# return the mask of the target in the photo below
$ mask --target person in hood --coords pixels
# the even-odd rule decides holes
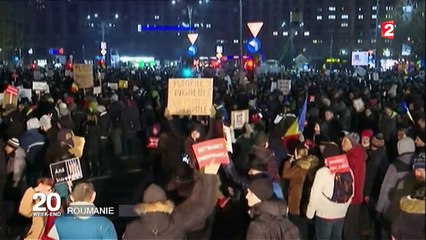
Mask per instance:
[[[374,133],[371,129],[366,129],[361,132],[361,145],[366,151],[370,149],[371,139],[373,137]]]
[[[395,201],[398,205],[399,214],[393,222],[392,227],[392,238],[397,240],[410,239],[425,239],[425,206],[426,198],[425,194],[426,190],[425,184],[426,178],[425,179],[426,157],[423,151],[415,157],[413,167],[413,174],[406,177],[398,184],[396,195],[401,195]]]
[[[376,210],[380,217],[382,217],[384,221],[384,229],[389,231],[389,219],[384,215],[388,210],[391,204],[391,201],[393,197],[394,190],[397,185],[398,181],[402,179],[410,173],[411,167],[411,162],[415,152],[415,144],[412,138],[406,137],[406,138],[399,140],[397,144],[398,154],[397,160],[389,166],[382,184]]]
[[[281,239],[285,240],[296,239],[300,239],[299,229],[287,218],[287,207],[284,200],[280,200],[272,199],[273,195],[273,189],[272,180],[265,178],[261,178],[252,181],[248,186],[247,193],[245,197],[250,208],[249,213],[252,219],[248,228],[246,238],[247,240],[256,239]]]
[[[308,149],[301,144],[298,144],[295,149],[293,158],[285,162],[282,177],[289,180],[288,195],[288,199],[289,217],[291,221],[297,225],[301,234],[303,239],[307,239],[307,228],[306,223],[303,218],[305,214],[306,209],[303,209],[302,206],[307,206],[307,202],[302,203],[302,197],[306,201],[309,199],[310,187],[305,188],[305,181],[308,176],[308,185],[312,186],[312,184],[317,166],[319,165],[319,161],[317,157],[313,155],[309,155]],[[307,198],[303,196],[308,196]]]
[[[134,206],[134,211],[141,217],[127,225],[123,239],[185,239],[188,232],[193,230],[211,214],[215,205],[215,197],[214,199],[216,175],[220,165],[216,164],[210,164],[204,168],[204,174],[202,175],[193,170],[196,175],[196,179],[190,195],[186,200],[177,206],[167,198],[165,191],[159,186],[155,184],[150,184],[144,192],[142,202]]]
[[[113,223],[105,217],[97,215],[93,215],[67,213],[56,219],[54,224],[48,235],[51,239],[100,239],[98,240],[107,239],[118,239]],[[70,197],[71,199],[70,208],[93,208],[96,194],[93,184],[88,182],[81,182],[75,186]]]

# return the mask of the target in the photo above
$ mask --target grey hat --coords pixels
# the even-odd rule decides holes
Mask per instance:
[[[406,137],[398,141],[397,146],[398,154],[401,155],[405,153],[411,153],[415,152],[415,143],[413,139],[409,137]]]
[[[13,148],[15,149],[19,147],[20,145],[20,143],[18,139],[16,138],[12,138],[7,141],[7,145],[8,145]]]
[[[51,118],[47,115],[43,115],[40,119],[40,127],[43,127],[49,129],[52,127],[51,122]]]
[[[360,137],[358,133],[352,132],[349,133],[344,136],[351,142],[352,146],[354,146],[358,145],[360,141]]]

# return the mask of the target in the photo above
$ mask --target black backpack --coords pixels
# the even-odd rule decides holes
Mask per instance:
[[[330,198],[326,196],[330,201],[337,203],[347,203],[351,198],[354,192],[353,185],[354,180],[351,172],[349,170],[348,172],[336,173],[334,179],[334,185],[333,194],[331,198]]]

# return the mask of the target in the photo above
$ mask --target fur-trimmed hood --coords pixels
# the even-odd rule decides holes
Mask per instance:
[[[165,201],[152,203],[141,203],[134,206],[134,211],[139,215],[150,213],[162,213],[171,214],[173,211],[175,206],[173,202],[169,200]]]

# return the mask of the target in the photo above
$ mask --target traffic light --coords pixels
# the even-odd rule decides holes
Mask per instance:
[[[249,72],[249,71],[253,71],[255,67],[255,65],[254,61],[250,59],[251,60],[247,60],[244,64],[244,69]]]
[[[253,59],[248,59],[244,64],[244,68],[247,73],[246,72],[247,79],[251,82],[255,81],[254,80],[254,77],[255,63]]]
[[[73,64],[71,62],[67,62],[69,63],[65,64],[65,69],[68,70],[72,70],[73,68]]]
[[[100,69],[104,69],[105,68],[105,64],[104,59],[103,60],[102,58],[98,60],[97,63],[97,64]]]

